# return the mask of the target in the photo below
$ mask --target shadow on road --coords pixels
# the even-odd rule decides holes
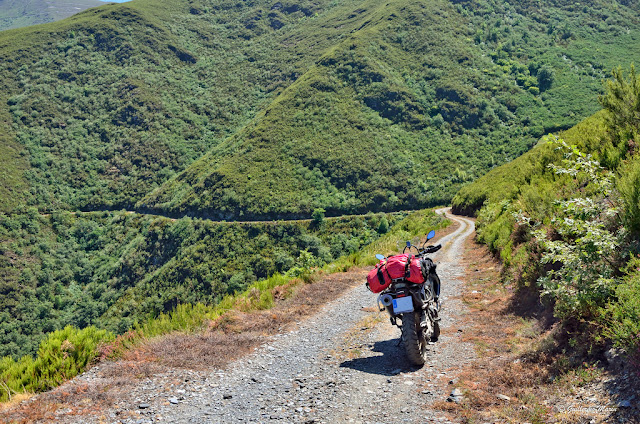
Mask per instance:
[[[399,345],[399,339],[394,339],[376,342],[369,353],[382,353],[382,355],[375,355],[348,360],[341,363],[339,367],[344,367],[371,374],[375,374],[389,376],[397,375],[401,372],[415,371],[417,368],[409,364],[404,352],[402,345]]]

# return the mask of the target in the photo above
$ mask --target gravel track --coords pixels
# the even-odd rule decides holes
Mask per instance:
[[[460,263],[464,240],[474,232],[473,221],[450,215],[446,216],[460,224],[457,230],[439,240],[444,248],[432,256],[438,266],[437,270],[442,282],[442,333],[439,342],[431,346],[430,359],[424,367],[418,368],[409,365],[399,344],[400,330],[390,324],[386,312],[377,312],[376,297],[360,284],[321,309],[319,313],[299,323],[293,331],[271,336],[270,340],[250,354],[232,363],[226,370],[194,371],[176,369],[144,379],[111,410],[103,411],[101,416],[87,417],[59,416],[64,422],[106,422],[139,423],[162,422],[188,423],[275,422],[331,423],[340,422],[369,423],[388,423],[449,422],[444,413],[429,407],[433,401],[446,399],[451,390],[447,383],[459,368],[474,358],[472,345],[461,340],[464,329],[461,321],[465,308],[459,298],[462,292],[464,270]],[[80,383],[96,383],[100,378],[100,366],[75,379]]]

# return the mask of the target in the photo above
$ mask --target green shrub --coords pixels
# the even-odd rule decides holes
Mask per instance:
[[[635,257],[627,267],[633,271],[615,288],[615,298],[606,306],[606,327],[605,334],[611,338],[617,345],[625,349],[628,354],[635,355],[640,349],[640,257]]]
[[[624,210],[622,217],[626,228],[633,233],[636,237],[640,235],[640,156],[636,155],[621,165],[618,169],[618,177],[616,180],[616,188],[620,194],[621,199]]]
[[[8,400],[11,393],[7,392],[7,388],[14,392],[38,392],[48,390],[54,387],[84,371],[99,354],[100,346],[113,340],[114,336],[106,331],[90,327],[80,330],[68,326],[63,329],[51,333],[41,344],[35,359],[30,356],[25,356],[16,361],[7,356],[0,361],[0,380],[7,386],[3,391],[0,385],[0,401]]]
[[[566,200],[555,201],[557,208],[548,225],[544,225],[540,222],[535,223],[535,218],[520,215],[519,220],[522,225],[532,225],[534,238],[541,248],[542,252],[541,264],[551,266],[547,273],[539,278],[539,283],[543,289],[543,294],[549,296],[555,304],[555,314],[562,319],[585,319],[592,320],[598,316],[598,311],[610,297],[613,289],[616,266],[620,259],[620,249],[625,233],[618,229],[615,220],[619,211],[606,200],[612,197],[613,184],[609,175],[592,157],[581,152],[574,146],[570,146],[560,139],[555,143],[565,151],[565,159],[563,165],[552,165],[555,172],[561,175],[568,175],[574,178],[576,187],[581,187],[576,196]]]

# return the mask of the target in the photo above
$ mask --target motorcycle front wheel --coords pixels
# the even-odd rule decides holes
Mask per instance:
[[[402,315],[402,324],[401,333],[402,340],[408,359],[414,364],[419,366],[424,365],[427,357],[427,342],[424,336],[424,332],[420,325],[420,317],[419,313],[414,311]]]

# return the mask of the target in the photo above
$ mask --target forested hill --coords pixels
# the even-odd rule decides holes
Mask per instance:
[[[254,1],[244,2],[195,0],[183,1],[135,0],[129,3],[92,9],[55,24],[0,32],[0,151],[2,208],[7,212],[21,205],[35,206],[42,211],[136,208],[169,214],[251,219],[308,216],[318,207],[332,214],[419,207],[448,201],[460,185],[527,151],[544,132],[567,128],[599,109],[596,98],[611,67],[628,64],[639,54],[637,5],[624,2],[504,1]]]
[[[104,5],[104,2],[97,0],[2,0],[0,3],[0,30],[23,27],[31,25],[46,23],[65,18],[88,8]]]

